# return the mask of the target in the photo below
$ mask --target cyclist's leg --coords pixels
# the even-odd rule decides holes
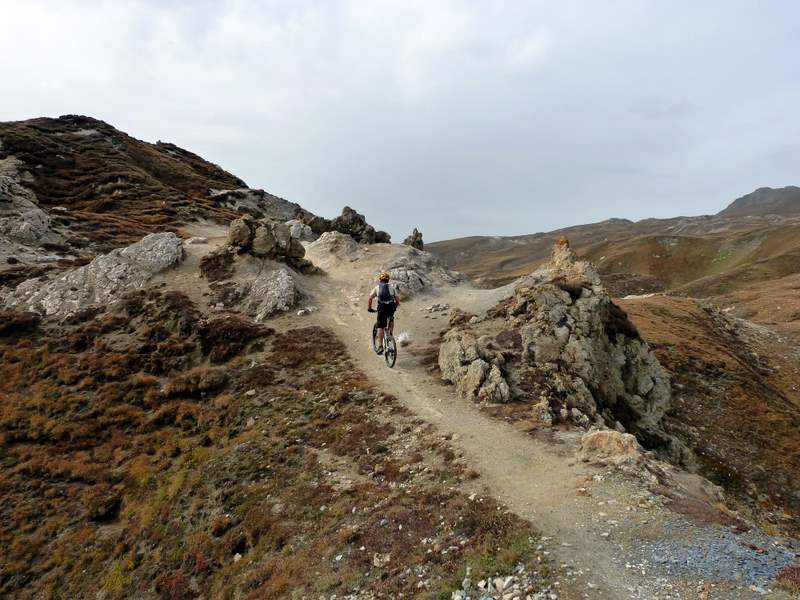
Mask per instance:
[[[396,304],[391,304],[391,306],[388,317],[388,328],[390,335],[393,335],[394,327],[394,316],[396,309]]]
[[[377,346],[382,351],[384,336],[384,331],[386,327],[387,323],[387,317],[385,309],[385,305],[378,303],[377,314],[377,321],[376,323],[378,327],[377,332]]]

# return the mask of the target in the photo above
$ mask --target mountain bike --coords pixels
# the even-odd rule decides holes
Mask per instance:
[[[386,328],[384,328],[383,353],[384,358],[388,367],[392,368],[395,364],[397,356],[397,349],[395,340],[390,330],[390,325],[394,323],[394,316],[391,316]],[[372,332],[372,342],[373,348],[376,353],[379,351],[380,347],[378,343],[377,336],[378,328],[377,323],[375,323]]]

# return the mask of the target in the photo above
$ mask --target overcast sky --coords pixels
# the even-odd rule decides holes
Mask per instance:
[[[366,214],[369,221],[400,239],[418,225],[428,241],[474,234],[523,234],[614,217],[639,218],[712,213],[756,187],[800,184],[800,1],[589,1],[585,2],[315,1],[184,1],[0,0],[0,121],[75,113],[98,117],[140,139],[170,141],[198,153],[248,182],[331,217],[347,204]]]

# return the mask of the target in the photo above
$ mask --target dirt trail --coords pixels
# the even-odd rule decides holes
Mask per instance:
[[[646,561],[635,562],[640,545],[685,537],[692,541],[697,533],[686,521],[647,499],[652,497],[643,485],[621,476],[610,476],[575,459],[579,435],[566,435],[546,440],[533,437],[483,413],[474,404],[458,396],[454,388],[440,384],[402,347],[394,370],[372,351],[369,337],[374,316],[366,312],[366,295],[373,285],[376,268],[396,252],[396,246],[373,246],[361,259],[327,260],[324,275],[298,277],[306,295],[306,304],[319,308],[302,321],[334,329],[360,367],[380,389],[395,396],[409,409],[450,438],[450,444],[461,453],[463,461],[480,475],[476,480],[463,484],[466,493],[490,494],[515,513],[531,521],[546,536],[553,540],[548,547],[572,574],[562,589],[562,598],[622,599],[715,598],[735,599],[757,597],[748,588],[733,583],[713,586],[711,595],[705,595],[708,587],[700,578],[681,579],[666,577]],[[510,287],[487,291],[462,285],[441,287],[431,295],[419,296],[403,303],[397,315],[397,332],[408,331],[413,347],[422,348],[447,325],[447,313],[431,314],[418,310],[437,301],[472,312],[481,312],[511,292]],[[220,231],[197,231],[209,237],[207,244],[187,247],[187,262],[165,279],[168,286],[189,289],[198,301],[207,288],[206,281],[197,279],[197,264],[202,255],[225,242]],[[289,313],[270,322],[278,328],[297,326],[299,317]],[[588,494],[578,494],[579,488],[588,488]]]
[[[369,339],[373,318],[366,310],[366,296],[373,269],[358,272],[351,264],[342,268],[329,270],[327,276],[308,280],[308,289],[320,310],[312,318],[322,324],[333,328],[345,343],[362,370],[384,391],[394,394],[405,406],[452,438],[451,444],[462,452],[465,462],[480,474],[472,491],[479,492],[485,489],[519,515],[528,519],[560,545],[559,559],[583,572],[576,577],[591,598],[655,598],[651,581],[612,559],[616,553],[613,543],[590,531],[595,529],[596,502],[578,495],[576,491],[598,472],[574,459],[575,439],[558,444],[538,440],[480,412],[475,405],[458,396],[453,388],[437,383],[419,362],[401,347],[395,368],[390,370],[372,350]],[[404,303],[398,312],[396,332],[407,331],[416,347],[420,347],[446,325],[446,316],[425,319],[419,308],[438,302],[473,311],[491,306],[507,292],[503,290],[486,291],[459,286],[440,290],[436,297],[420,297]],[[616,490],[613,495],[634,495],[636,490]]]

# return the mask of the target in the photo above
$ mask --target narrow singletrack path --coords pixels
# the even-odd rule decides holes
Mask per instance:
[[[481,412],[475,404],[460,397],[454,388],[437,382],[405,348],[400,347],[396,367],[390,370],[381,357],[374,354],[370,338],[374,316],[366,311],[366,291],[358,301],[356,285],[369,289],[360,279],[335,280],[330,276],[309,280],[313,302],[319,309],[312,318],[321,325],[333,328],[345,344],[358,365],[380,389],[397,397],[406,407],[450,437],[450,444],[462,452],[466,464],[480,474],[478,481],[466,485],[476,492],[486,490],[517,514],[529,520],[545,534],[560,543],[559,558],[584,573],[581,577],[591,598],[656,598],[648,593],[648,579],[612,559],[615,553],[613,544],[588,530],[593,528],[594,505],[576,493],[597,471],[574,459],[574,447],[539,440]],[[446,325],[446,316],[426,319],[419,309],[432,302],[446,302],[453,306],[475,309],[487,302],[494,304],[498,294],[459,286],[442,290],[435,298],[423,297],[404,302],[398,310],[395,333],[408,332],[413,345],[419,347]]]

